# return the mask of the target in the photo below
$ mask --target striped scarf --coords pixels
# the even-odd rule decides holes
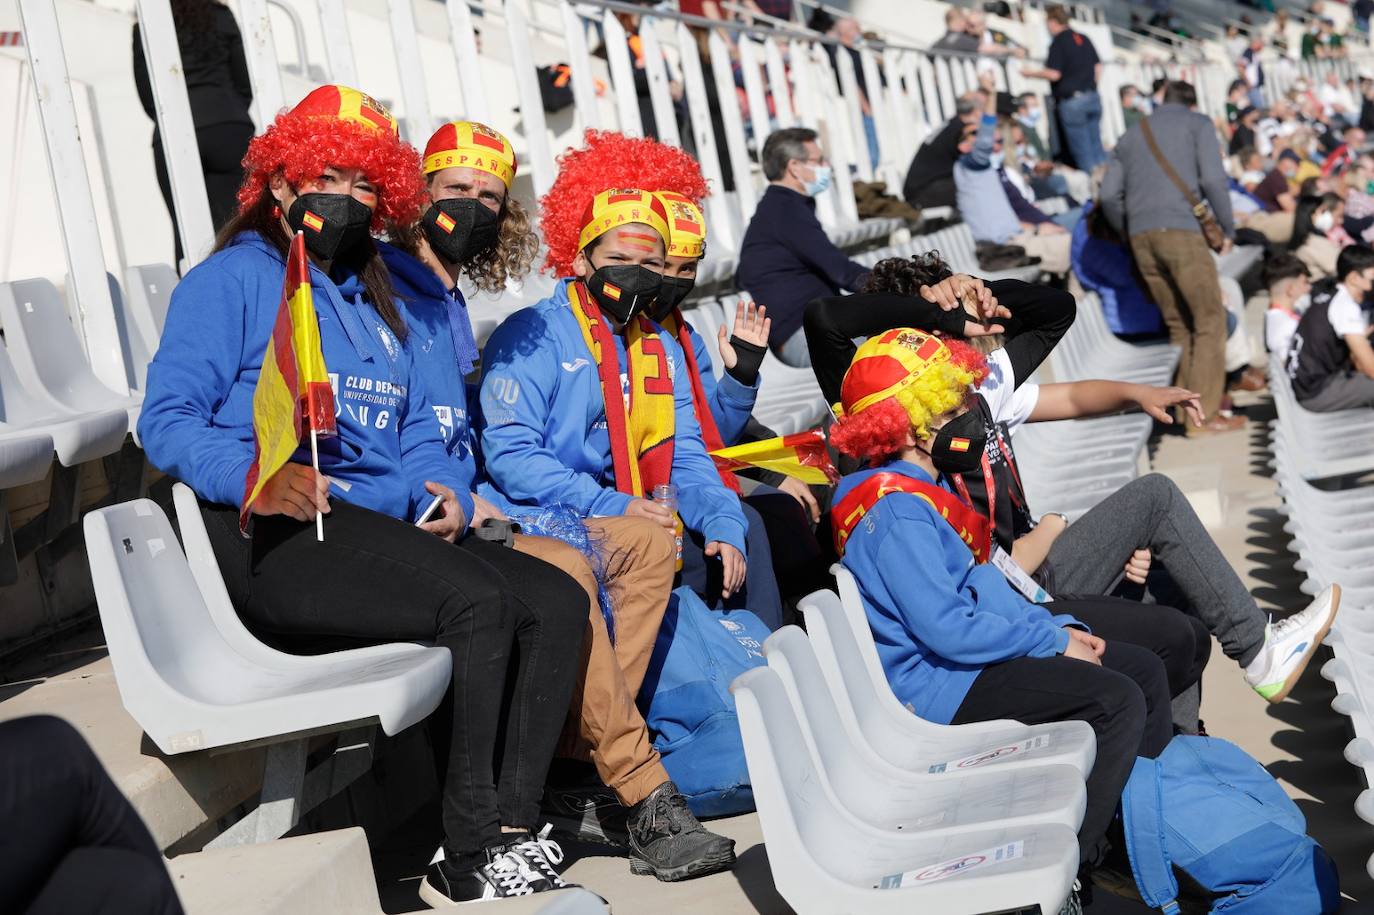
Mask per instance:
[[[568,286],[569,302],[598,371],[602,389],[617,490],[636,497],[651,497],[654,486],[670,482],[675,440],[675,398],[666,352],[657,327],[645,317],[635,317],[626,328],[625,339],[628,367],[628,405],[623,394],[613,334],[585,286],[578,280]]]

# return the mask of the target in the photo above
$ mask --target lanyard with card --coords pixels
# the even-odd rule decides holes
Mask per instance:
[[[1053,597],[1042,587],[1021,567],[1015,561],[1010,554],[994,543],[992,547],[990,561],[1003,575],[1010,584],[1029,601],[1037,604],[1052,601]]]

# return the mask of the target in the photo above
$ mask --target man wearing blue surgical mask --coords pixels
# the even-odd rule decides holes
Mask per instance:
[[[764,145],[760,161],[770,184],[758,204],[741,245],[736,281],[758,304],[766,306],[772,322],[769,344],[779,358],[794,367],[811,365],[801,321],[806,304],[815,298],[838,295],[841,290],[857,291],[869,269],[851,260],[829,240],[815,213],[815,197],[829,191],[835,175],[817,141],[816,131],[805,128],[788,128],[771,133]]]

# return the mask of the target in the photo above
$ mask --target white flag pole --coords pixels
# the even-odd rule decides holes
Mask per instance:
[[[311,447],[312,463],[317,479],[320,475],[320,472],[317,443],[318,439],[318,435],[312,424],[311,435]],[[323,517],[323,513],[316,513],[317,542],[324,542]]]

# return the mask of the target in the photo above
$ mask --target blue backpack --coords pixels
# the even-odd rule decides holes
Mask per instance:
[[[1157,759],[1137,758],[1123,795],[1121,808],[1132,872],[1144,903],[1169,915],[1179,912],[1177,870],[1213,897],[1210,912],[1244,915],[1334,912],[1340,905],[1339,880],[1333,863],[1319,844],[1306,835],[1305,819],[1299,809],[1258,762],[1230,742],[1209,737],[1177,736]]]
[[[753,811],[754,805],[735,706],[728,687],[741,672],[765,664],[761,646],[771,633],[764,624],[748,610],[723,611],[709,609],[691,589],[684,587],[673,591],[639,697],[639,705],[666,769],[697,816],[719,816]]]

